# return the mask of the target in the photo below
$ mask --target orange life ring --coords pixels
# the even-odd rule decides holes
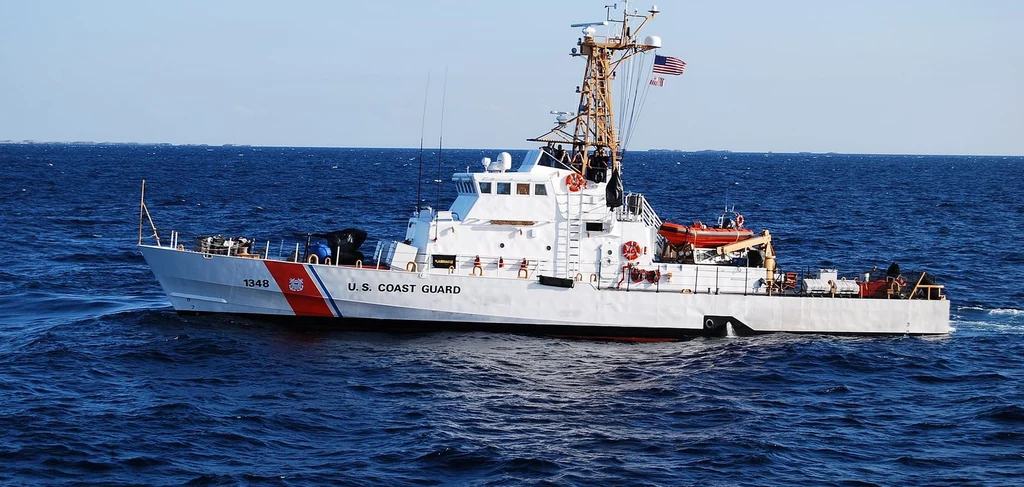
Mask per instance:
[[[627,258],[627,260],[632,261],[636,260],[639,256],[641,250],[639,244],[635,241],[627,241],[622,247],[623,256]]]
[[[577,192],[581,190],[586,188],[587,183],[581,174],[573,172],[575,173],[570,174],[565,178],[565,182],[568,190],[571,192]]]
[[[738,228],[742,228],[745,220],[742,214],[737,213],[736,222],[737,229]]]

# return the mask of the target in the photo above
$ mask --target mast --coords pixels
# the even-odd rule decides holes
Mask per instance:
[[[571,144],[571,159],[584,173],[589,166],[594,152],[605,152],[610,169],[618,169],[621,163],[619,151],[619,142],[615,125],[611,84],[617,67],[624,61],[637,54],[661,47],[660,38],[649,37],[638,43],[639,33],[645,24],[659,12],[655,5],[645,14],[629,13],[629,5],[626,1],[621,20],[611,18],[611,7],[607,7],[606,21],[572,24],[572,27],[583,27],[583,37],[577,41],[578,48],[572,49],[571,55],[575,57],[586,57],[586,65],[582,83],[577,89],[579,100],[577,114],[543,135],[529,140],[538,142]],[[606,36],[597,36],[595,27],[609,23],[621,23],[617,34]],[[636,19],[642,19],[636,29],[631,29],[629,22]]]

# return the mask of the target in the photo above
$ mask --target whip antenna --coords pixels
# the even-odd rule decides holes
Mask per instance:
[[[425,93],[423,110],[421,122],[421,136],[420,143],[418,176],[417,183],[416,206],[416,215],[418,216],[421,209],[421,203],[422,199],[421,192],[422,182],[423,164],[424,142],[425,121],[427,106],[427,102],[429,93],[430,77],[430,72],[428,71]]]
[[[446,93],[448,66],[446,66],[443,86],[439,136],[438,162],[437,169],[437,175],[435,181],[437,186],[436,190],[435,211],[435,220],[439,206],[441,183],[442,158],[443,136],[443,131],[444,113]]]

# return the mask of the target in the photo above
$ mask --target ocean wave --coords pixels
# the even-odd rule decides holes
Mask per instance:
[[[970,333],[984,332],[1004,334],[1024,334],[1024,324],[995,321],[965,320],[960,317],[954,316],[951,321],[951,328],[959,332]]]
[[[1001,423],[1016,424],[1024,424],[1024,407],[1014,404],[1009,404],[993,407],[979,414],[980,418],[986,419]]]

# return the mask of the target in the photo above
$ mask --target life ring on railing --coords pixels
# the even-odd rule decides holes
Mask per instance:
[[[736,227],[738,228],[742,228],[745,220],[742,214],[737,213],[736,220],[735,219]]]
[[[319,259],[317,255],[316,254],[312,254],[308,256],[307,261],[308,263],[313,264],[317,264],[319,263]]]
[[[483,271],[481,266],[477,264],[473,266],[471,273],[474,276],[483,276]]]
[[[577,274],[574,279],[577,282],[581,282],[583,278],[583,276],[581,273],[577,273]]]
[[[901,283],[897,280],[892,280],[889,285],[889,295],[896,295],[900,294],[902,288]]]
[[[568,190],[571,192],[578,192],[582,189],[585,189],[587,186],[587,182],[580,173],[575,173],[570,174],[565,178],[565,182]]]
[[[645,271],[635,267],[630,270],[630,278],[632,282],[637,283],[642,282],[645,278]]]
[[[324,261],[324,265],[331,265],[331,259],[328,255],[328,257],[325,257]]]
[[[355,265],[356,268],[362,268],[363,266],[363,261],[361,260],[356,260]]]
[[[181,244],[180,243],[177,247],[177,250],[182,251],[184,250],[184,246]]]
[[[518,278],[528,278],[529,274],[528,267],[528,261],[525,257],[522,261],[519,269],[517,275]]]
[[[409,261],[406,266],[406,271],[411,272],[417,272],[418,270],[418,265],[417,263],[413,261]]]
[[[639,244],[635,241],[627,241],[622,247],[622,253],[625,258],[630,261],[634,261],[639,257],[641,250]]]

